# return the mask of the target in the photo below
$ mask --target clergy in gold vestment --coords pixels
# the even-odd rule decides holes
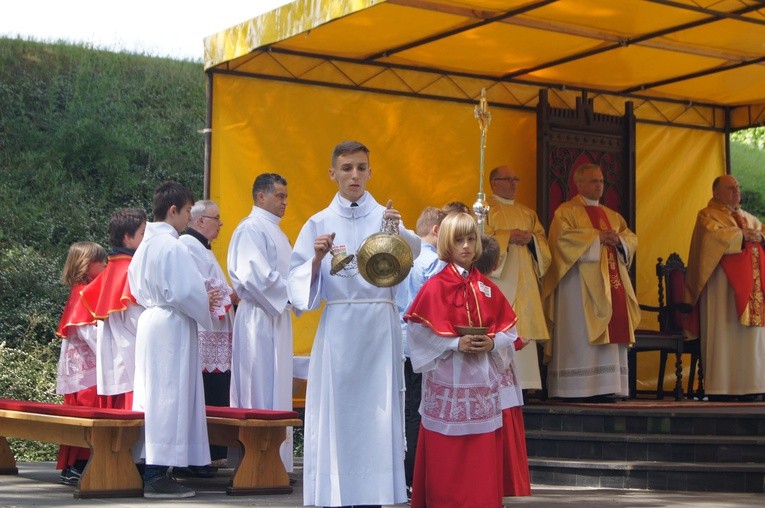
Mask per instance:
[[[548,365],[548,390],[551,397],[576,398],[628,395],[627,349],[634,340],[634,329],[640,321],[640,311],[628,273],[637,245],[637,238],[617,212],[599,204],[604,188],[603,173],[596,164],[583,164],[574,171],[574,180],[579,193],[556,210],[551,224],[549,239],[553,260],[543,280],[543,294],[546,300],[548,317],[553,323],[553,338],[545,352],[552,355]]]
[[[547,341],[550,337],[543,310],[540,281],[550,265],[551,255],[544,229],[533,210],[515,201],[518,184],[520,179],[514,170],[506,166],[499,166],[491,171],[489,179],[493,194],[488,200],[490,207],[486,232],[495,237],[500,245],[500,259],[498,267],[491,275],[492,280],[497,284],[519,317],[517,329],[519,337],[536,341]],[[542,389],[536,343],[533,342],[517,352],[514,361],[520,384],[523,389]]]
[[[765,393],[765,306],[762,277],[765,260],[763,248],[763,226],[757,218],[739,208],[741,196],[738,182],[730,174],[716,178],[713,184],[713,199],[698,214],[691,242],[686,280],[686,287],[690,303],[699,305],[700,323],[700,333],[705,390],[708,395],[748,395]]]

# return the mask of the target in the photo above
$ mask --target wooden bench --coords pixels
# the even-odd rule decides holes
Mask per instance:
[[[74,498],[115,497],[141,497],[143,493],[142,479],[133,461],[131,450],[139,435],[144,422],[143,413],[124,410],[92,408],[57,404],[0,399],[0,474],[17,474],[16,460],[7,442],[7,437],[84,447],[91,449],[91,454],[74,494]]]
[[[303,426],[297,412],[289,411],[237,408],[207,406],[207,415],[208,435],[210,444],[239,447],[241,452],[241,459],[234,472],[230,485],[227,489],[227,495],[276,494],[287,494],[292,492],[288,475],[279,453],[280,445],[286,440],[286,427]]]

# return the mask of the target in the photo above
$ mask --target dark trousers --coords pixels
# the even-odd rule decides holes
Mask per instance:
[[[230,403],[230,396],[229,392],[231,372],[227,371],[225,372],[216,372],[212,373],[206,372],[202,372],[203,378],[205,401],[205,405],[228,407]],[[211,460],[218,460],[227,458],[227,447],[223,446],[211,445],[210,448]]]
[[[422,375],[413,371],[411,361],[407,358],[404,365],[404,374],[406,391],[405,394],[405,431],[407,448],[405,456],[405,477],[407,486],[411,488],[413,480],[416,450],[420,427],[421,417],[419,412],[419,408],[421,399],[421,383]]]

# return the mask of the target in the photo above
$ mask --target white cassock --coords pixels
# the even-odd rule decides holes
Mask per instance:
[[[233,233],[229,246],[227,263],[232,285],[241,299],[234,319],[230,398],[231,407],[292,410],[293,352],[291,310],[288,292],[289,259],[292,250],[288,239],[279,226],[281,218],[254,205],[250,215],[241,221]],[[286,441],[281,446],[280,453],[287,472],[293,470],[292,428],[288,428]]]
[[[131,262],[128,272],[130,287],[138,303],[146,308],[139,318],[136,336],[136,365],[133,410],[145,412],[144,441],[141,449],[136,449],[148,464],[170,466],[205,465],[210,463],[202,375],[198,356],[197,323],[208,328],[212,326],[205,283],[187,249],[178,239],[178,234],[172,226],[163,222],[147,223],[145,235]]]
[[[229,309],[221,318],[212,317],[212,327],[208,329],[202,326],[198,326],[200,366],[203,372],[226,372],[230,370],[231,354],[231,338],[233,323],[233,310]],[[180,235],[180,240],[188,249],[204,280],[214,279],[223,285],[228,286],[227,279],[214,254],[199,240],[190,234]]]
[[[332,253],[324,257],[317,277],[312,282],[311,273],[315,237],[335,232],[334,248],[354,255],[367,237],[380,231],[384,207],[366,192],[354,208],[337,194],[329,207],[311,217],[301,230],[293,250],[289,283],[293,306],[302,310],[313,310],[326,303],[319,323],[310,358],[306,400],[304,450],[304,504],[320,506],[397,504],[406,502],[404,470],[403,402],[404,398],[402,339],[394,288],[378,288],[368,283],[359,275],[354,262],[334,276],[329,275]],[[400,235],[410,245],[415,259],[420,252],[420,239],[412,232],[401,228]]]

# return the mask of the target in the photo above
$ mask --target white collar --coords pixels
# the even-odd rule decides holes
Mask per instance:
[[[514,199],[506,199],[495,194],[493,195],[494,199],[495,199],[501,203],[505,204],[514,205]]]
[[[581,196],[587,207],[588,206],[600,206],[600,204],[599,200],[595,200],[589,199],[583,196]]]

